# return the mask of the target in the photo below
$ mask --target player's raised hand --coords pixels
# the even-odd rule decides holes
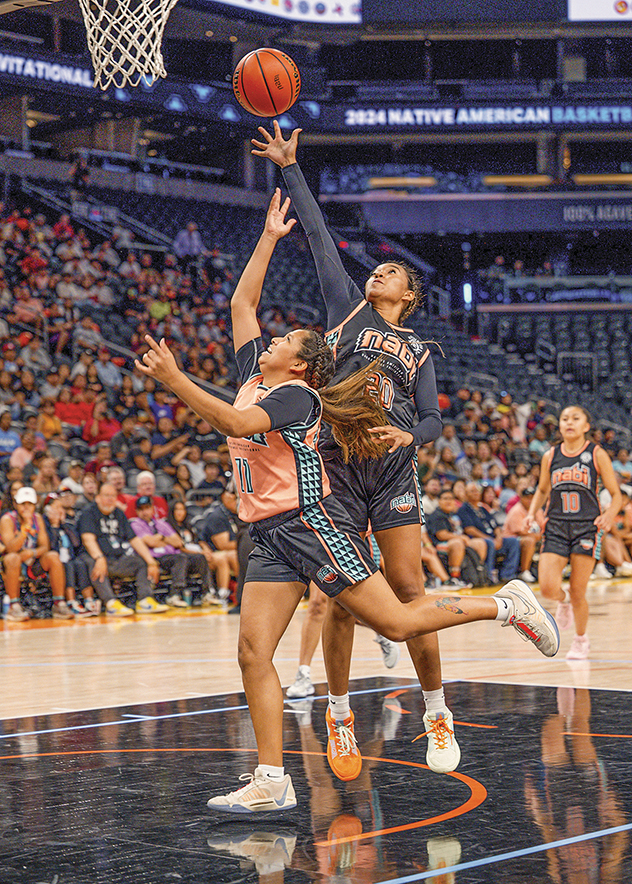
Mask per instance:
[[[276,188],[271,199],[266,218],[265,227],[265,232],[278,240],[288,234],[296,223],[296,219],[292,218],[286,220],[286,216],[290,206],[290,199],[288,196],[281,205],[281,192],[279,188]]]
[[[151,349],[143,355],[142,361],[135,359],[135,366],[144,374],[150,376],[169,387],[176,380],[180,373],[177,363],[164,338],[158,343],[147,333],[145,340]]]
[[[274,119],[273,124],[274,135],[270,134],[264,127],[257,127],[264,141],[259,141],[251,138],[251,142],[255,148],[250,152],[254,155],[269,159],[281,168],[295,163],[299,135],[303,130],[299,128],[294,129],[289,139],[284,139],[278,122]]]

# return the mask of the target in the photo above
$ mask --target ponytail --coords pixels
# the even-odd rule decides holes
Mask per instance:
[[[353,455],[359,459],[379,457],[387,450],[386,443],[378,441],[368,432],[370,428],[387,425],[388,420],[381,404],[375,373],[381,363],[379,359],[332,386],[327,386],[334,374],[334,355],[323,337],[313,330],[305,330],[297,356],[307,363],[304,380],[313,389],[319,392],[323,408],[322,418],[331,425],[334,438],[342,450],[345,463]]]
[[[387,445],[374,437],[369,431],[373,427],[386,425],[388,421],[380,401],[379,390],[376,381],[376,370],[380,362],[379,358],[363,369],[354,373],[337,384],[320,391],[323,408],[323,419],[331,425],[334,438],[342,450],[345,464],[353,454],[360,460],[380,457],[387,450]]]

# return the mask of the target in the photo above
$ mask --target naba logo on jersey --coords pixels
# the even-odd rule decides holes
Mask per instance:
[[[581,462],[587,464],[592,462],[593,458],[590,452],[584,451],[580,456],[580,458]]]
[[[415,496],[409,492],[408,493],[392,499],[390,503],[390,510],[394,509],[403,514],[411,511],[416,504]]]
[[[338,575],[331,567],[327,566],[322,566],[318,571],[316,576],[320,580],[324,582],[329,584],[333,584],[338,579]]]

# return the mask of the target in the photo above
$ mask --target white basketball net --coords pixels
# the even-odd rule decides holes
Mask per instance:
[[[87,32],[87,40],[95,72],[94,86],[105,90],[113,84],[119,88],[126,85],[137,86],[143,78],[150,84],[157,78],[166,76],[161,49],[163,33],[169,14],[177,0],[79,0]]]

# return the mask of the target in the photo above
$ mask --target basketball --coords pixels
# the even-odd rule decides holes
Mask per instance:
[[[249,53],[240,60],[233,74],[233,89],[236,99],[243,108],[255,116],[273,117],[286,111],[295,103],[300,93],[301,81],[299,70],[293,60],[282,51],[271,48],[260,48]]]

